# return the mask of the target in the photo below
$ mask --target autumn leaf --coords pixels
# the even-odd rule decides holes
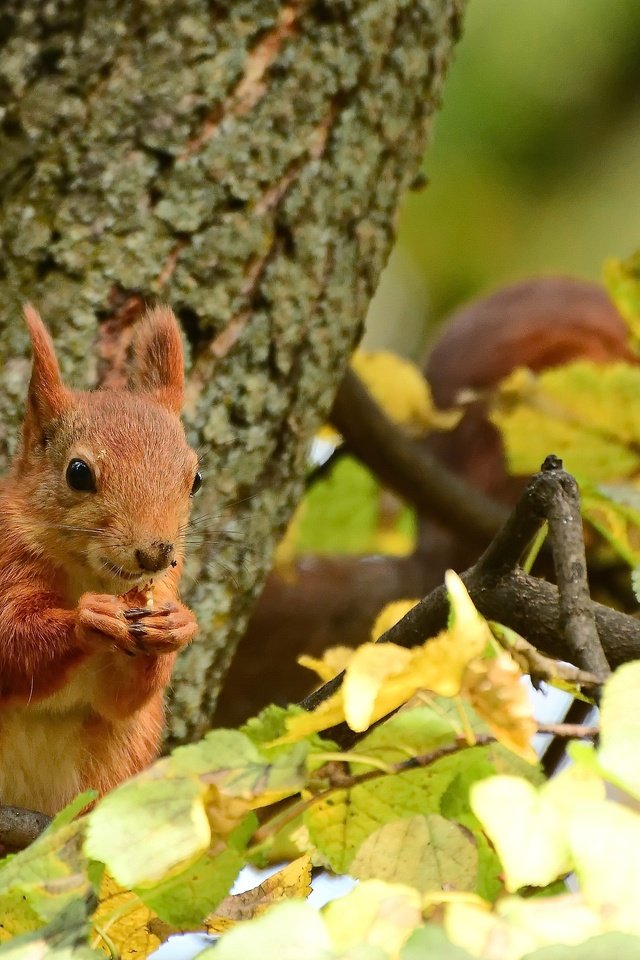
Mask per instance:
[[[619,930],[640,935],[640,913],[637,906],[640,901],[640,816],[636,811],[602,797],[584,802],[574,812],[568,823],[568,838],[575,867],[586,903],[600,912],[607,929]]]
[[[500,652],[496,657],[484,660],[478,659],[468,664],[464,676],[462,694],[467,697],[476,711],[499,741],[529,762],[535,763],[538,756],[530,743],[537,728],[527,690],[522,683],[521,671],[508,653]]]
[[[402,619],[419,601],[418,599],[407,599],[394,601],[385,605],[378,615],[371,630],[371,639],[374,643],[389,629]]]
[[[638,744],[640,743],[640,718],[638,714],[638,704],[640,697],[640,661],[633,661],[618,668],[608,680],[605,686],[602,698],[600,720],[600,743],[597,753],[598,762],[605,775],[637,799],[640,799],[640,771],[637,761]]]
[[[155,919],[155,915],[140,899],[136,894],[119,886],[110,874],[104,873],[99,895],[99,904],[92,918],[97,944],[107,955],[111,955],[110,943],[116,946],[122,960],[136,960],[147,957],[160,946],[162,939],[150,930],[149,923]]]
[[[37,929],[63,912],[76,900],[82,901],[86,915],[88,911],[88,904],[93,892],[88,876],[88,862],[83,850],[83,823],[61,821],[54,829],[50,828],[28,847],[0,863],[0,942]]]
[[[328,904],[323,911],[323,916],[333,944],[339,955],[363,945],[380,948],[390,960],[399,960],[400,951],[421,919],[421,899],[417,890],[400,884],[392,884],[377,880],[363,881],[346,896]]]
[[[16,936],[0,947],[0,956],[5,960],[104,960],[103,954],[90,948],[87,944],[88,929],[87,914],[87,903],[81,899],[72,901],[51,921],[36,931]],[[0,923],[4,922],[5,916],[0,914]]]
[[[360,847],[351,863],[349,870],[351,875],[361,880],[377,879],[408,885],[423,893],[435,890],[472,890],[475,886],[478,863],[476,847],[469,833],[460,826],[437,814],[419,815],[393,821],[373,832]]]
[[[417,687],[405,693],[401,691],[399,702],[393,695],[390,701],[386,695],[388,690],[384,684],[391,676],[397,681],[399,677],[406,677],[408,664],[413,660],[411,651],[393,644],[363,644],[354,653],[347,666],[341,692],[344,708],[345,719],[352,730],[359,732],[366,730],[374,719],[389,713],[394,707],[405,701]]]
[[[603,271],[605,284],[610,296],[624,320],[628,328],[630,342],[637,354],[640,347],[640,251],[625,260],[611,258],[605,262]]]
[[[240,894],[229,896],[218,905],[216,912],[205,919],[203,929],[208,933],[222,933],[241,921],[249,920],[259,915],[279,901],[290,899],[306,899],[311,891],[311,859],[306,855],[297,859],[269,877],[256,887]]]
[[[475,784],[471,791],[471,806],[497,851],[504,868],[505,884],[508,891],[513,892],[524,886],[545,886],[571,869],[573,864],[568,838],[571,820],[580,805],[592,799],[602,799],[604,795],[604,784],[598,776],[580,766],[566,770],[538,789],[522,778],[510,776],[496,776]]]
[[[563,366],[547,370],[536,376],[516,371],[503,381],[493,401],[491,418],[502,434],[510,472],[521,475],[535,472],[551,449],[565,461],[565,466],[581,480],[604,482],[637,475],[640,465],[640,368],[624,363],[597,364],[591,361],[581,360]]]
[[[456,426],[461,416],[460,411],[441,411],[434,405],[429,386],[421,370],[414,364],[389,351],[368,352],[359,350],[351,357],[351,366],[389,418],[414,435],[421,435],[434,429],[449,430]]]
[[[299,791],[306,779],[306,759],[310,744],[304,742],[296,743],[284,750],[262,753],[259,746],[240,731],[214,730],[198,743],[176,749],[171,755],[108,794],[88,817],[86,849],[90,856],[106,864],[117,881],[124,887],[152,887],[167,880],[171,875],[183,873],[210,849],[213,855],[219,854],[227,838],[243,821],[250,810],[269,804]]]
[[[513,897],[503,898],[491,911],[490,906],[459,900],[446,905],[445,930],[450,939],[476,957],[486,960],[525,960],[535,960],[538,956],[537,949],[541,947],[539,960],[572,960],[574,954],[570,951],[565,954],[559,944],[569,945],[584,943],[585,948],[598,941],[589,939],[603,932],[602,918],[584,900],[579,894],[566,894],[561,896],[529,900]],[[616,954],[590,952],[586,948],[584,952],[576,951],[576,960],[594,960],[598,957],[608,960]],[[545,952],[544,947],[552,944],[554,952]]]
[[[410,769],[403,773],[380,777],[347,789],[338,789],[315,801],[304,813],[303,820],[308,832],[308,839],[319,855],[336,873],[349,872],[353,858],[367,838],[378,829],[401,818],[439,813],[462,822],[472,814],[469,805],[469,790],[474,782],[497,772],[497,763],[510,772],[517,772],[525,766],[530,777],[539,777],[539,772],[497,744],[473,749],[473,763],[469,752],[443,757],[426,767]],[[454,741],[460,730],[461,718],[456,705],[439,698],[433,705],[402,710],[369,733],[357,747],[363,760],[349,764],[354,774],[371,770],[366,761],[370,756],[380,763],[391,765],[435,750]],[[470,715],[465,718],[465,727],[473,729],[478,721]],[[480,829],[475,818],[471,822],[478,833]]]
[[[150,779],[136,777],[108,794],[89,816],[85,848],[89,856],[106,864],[119,884],[127,888],[161,880],[172,870],[179,870],[206,850],[211,842],[211,831],[204,804],[206,786],[194,778]]]
[[[493,638],[488,625],[476,610],[460,578],[452,571],[448,571],[445,578],[451,604],[450,624],[448,629],[419,647],[410,650],[391,643],[366,643],[357,648],[346,667],[342,687],[312,712],[291,717],[287,723],[288,739],[295,739],[330,727],[344,720],[356,731],[360,732],[408,701],[418,691],[424,689],[446,696],[453,696],[459,693],[466,668],[469,662],[481,654]]]
[[[342,646],[335,646],[325,650],[321,658],[316,658],[306,655],[299,656],[297,662],[300,665],[315,672],[323,683],[329,681],[343,671],[354,655],[354,648]]]

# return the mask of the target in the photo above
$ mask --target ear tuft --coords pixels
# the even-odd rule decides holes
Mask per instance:
[[[43,432],[47,426],[67,409],[71,401],[71,392],[64,386],[61,375],[52,340],[38,312],[31,304],[27,303],[22,310],[32,343],[33,361],[27,399],[27,417],[31,420],[32,426]]]
[[[184,357],[181,337],[178,322],[172,310],[167,306],[158,306],[148,310],[137,326],[133,344],[133,356],[132,387],[149,393],[161,404],[176,414],[180,414],[184,400]]]

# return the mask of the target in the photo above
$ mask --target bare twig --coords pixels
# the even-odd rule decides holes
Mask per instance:
[[[337,393],[330,416],[331,422],[344,437],[349,450],[388,487],[417,508],[420,513],[464,537],[468,541],[474,541],[484,546],[500,527],[507,515],[504,507],[476,490],[424,450],[393,423],[380,408],[357,375],[349,367]]]
[[[263,824],[253,836],[254,844],[260,844],[299,816],[314,804],[339,790],[348,790],[381,777],[394,776],[430,766],[445,757],[476,747],[486,746],[498,742],[497,738],[491,734],[477,734],[472,742],[462,736],[428,753],[417,755],[383,768],[377,768],[358,774],[349,774],[344,772],[344,764],[330,764],[315,773],[321,774],[322,770],[331,771],[328,776],[329,786],[324,787],[308,799],[295,801],[277,816]],[[592,738],[598,735],[599,728],[572,724],[538,724],[537,733],[550,733],[565,739],[577,739]],[[364,757],[362,762],[367,763]]]
[[[31,810],[10,806],[0,806],[0,846],[13,850],[24,849],[38,837],[47,827],[51,821],[49,817],[44,814]]]
[[[353,775],[344,773],[342,764],[332,765],[337,772],[328,777],[330,786],[320,790],[308,799],[296,801],[285,809],[281,814],[266,822],[253,834],[254,844],[261,844],[270,837],[313,805],[338,790],[347,790],[383,776],[392,776],[428,766],[445,757],[474,747],[483,746],[496,742],[496,738],[490,734],[478,734],[472,742],[461,737],[426,754],[418,755],[388,766],[384,769],[377,768],[361,774]]]
[[[546,511],[559,595],[560,626],[567,643],[569,658],[580,667],[604,678],[610,673],[609,666],[601,645],[591,601],[587,577],[587,570],[578,487],[574,478],[562,470],[562,461],[554,457],[548,457],[542,467],[542,471],[553,472],[557,478],[555,491]]]
[[[542,580],[525,574],[518,565],[528,546],[549,514],[557,507],[558,499],[572,489],[573,479],[554,462],[546,463],[547,469],[533,476],[509,518],[476,564],[463,574],[462,578],[476,606],[482,615],[514,630],[547,655],[571,661],[579,644],[584,644],[583,628],[589,617],[593,617],[604,656],[612,667],[640,657],[640,622],[634,618],[589,600],[585,616],[584,593],[579,590],[577,602],[566,596],[566,590],[573,587],[570,559],[564,555],[562,537],[555,535],[554,557],[561,571],[567,570],[568,576],[562,583],[563,596],[558,588]],[[449,602],[444,586],[439,586],[380,638],[380,642],[391,642],[407,647],[416,646],[435,636],[446,624],[449,611]],[[305,699],[301,705],[312,710],[340,687],[343,676],[338,676]],[[608,671],[591,671],[603,682]],[[578,530],[577,513],[572,521],[574,530]],[[567,627],[572,631],[568,638]]]
[[[504,649],[508,651],[520,666],[522,672],[529,675],[534,683],[543,680],[550,683],[561,681],[565,684],[571,684],[575,688],[580,688],[581,692],[594,693],[600,685],[599,678],[568,663],[544,655],[535,647],[518,634],[512,631],[504,629],[502,625],[492,622],[490,626],[494,636]],[[590,703],[587,708],[591,709]]]
[[[598,726],[587,726],[582,724],[564,723],[552,723],[550,724],[538,724],[538,728],[537,732],[541,734],[551,734],[555,737],[566,739],[591,739],[599,736],[600,731]]]
[[[566,743],[561,737],[554,735],[541,759],[542,768],[547,777],[551,777],[558,769],[565,755]],[[581,700],[574,699],[564,717],[564,726],[582,726],[594,709],[592,705]]]

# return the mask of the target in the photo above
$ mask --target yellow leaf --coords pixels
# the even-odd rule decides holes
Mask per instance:
[[[312,733],[325,730],[344,721],[344,708],[341,689],[339,690],[316,708],[315,710],[290,717],[286,719],[287,734],[275,740],[273,744],[280,744],[303,738]]]
[[[108,940],[118,948],[122,960],[137,960],[148,956],[157,949],[167,936],[176,932],[163,922],[159,922],[165,932],[163,936],[151,929],[158,920],[157,916],[143,904],[137,895],[119,886],[109,874],[105,873],[101,886],[98,907],[93,917],[94,933],[96,937],[96,943],[106,954],[111,955]],[[112,922],[108,921],[110,917],[121,913]],[[102,933],[106,935],[107,941],[103,940]]]
[[[448,430],[456,426],[461,416],[460,411],[440,411],[435,407],[428,384],[419,368],[415,365],[388,351],[369,352],[357,351],[351,359],[351,366],[362,380],[373,397],[393,421],[402,425],[409,431],[418,435],[436,429]]]
[[[372,539],[372,551],[376,553],[393,556],[406,556],[412,553],[415,547],[415,537],[392,527],[381,526],[373,532]]]
[[[451,941],[483,960],[519,960],[540,947],[562,944],[579,944],[604,930],[600,916],[586,904],[580,894],[566,894],[561,896],[530,900],[514,897],[507,897],[497,903],[493,912],[488,904],[482,905],[455,900],[447,905],[445,916],[445,930]],[[586,957],[590,955],[586,951],[580,955]],[[565,955],[561,947],[557,953]]]
[[[456,696],[460,691],[467,664],[482,653],[492,638],[488,625],[476,610],[460,578],[452,570],[446,573],[446,584],[451,600],[451,627],[412,651],[390,643],[367,643],[358,648],[346,666],[345,677],[341,688],[312,713],[290,717],[287,721],[288,736],[282,742],[326,729],[344,720],[356,731],[361,731],[407,702],[418,690],[427,689],[444,696]]]
[[[345,719],[352,730],[359,732],[367,729],[371,723],[378,695],[384,695],[383,685],[390,676],[402,676],[412,658],[411,651],[393,644],[364,644],[356,650],[347,667],[342,689]],[[402,703],[407,698],[402,694]]]
[[[560,367],[549,369],[536,376],[516,371],[503,382],[493,399],[491,418],[502,434],[510,472],[517,474],[527,474],[536,471],[550,449],[563,458],[566,467],[582,481],[609,482],[636,475],[640,466],[638,443],[640,436],[640,367],[620,362],[601,364],[586,360],[580,360]]]
[[[359,848],[348,869],[351,876],[362,880],[372,878],[405,884],[425,894],[437,890],[472,890],[477,881],[478,855],[475,841],[463,827],[437,814],[407,816],[389,822],[370,834]]]
[[[417,890],[400,884],[392,884],[377,880],[362,881],[349,895],[332,902],[323,910],[323,917],[336,950],[341,955],[366,944],[386,952],[390,960],[398,960],[402,947],[421,920],[421,897]]]
[[[297,898],[306,899],[311,891],[311,859],[307,856],[302,856],[269,877],[256,887],[241,894],[228,896],[217,907],[215,913],[205,919],[203,929],[208,933],[221,933],[233,926],[238,922],[251,919],[262,913],[273,904],[279,901]]]
[[[420,600],[415,599],[405,599],[391,602],[384,606],[378,615],[371,630],[371,640],[375,642],[389,629],[402,619]]]
[[[322,681],[326,682],[334,677],[344,670],[354,654],[354,649],[343,646],[337,646],[326,649],[321,659],[316,658],[306,655],[302,655],[297,658],[298,664],[315,672]]]
[[[251,801],[243,797],[227,796],[212,783],[208,788],[204,799],[205,809],[211,832],[210,849],[216,853],[224,847],[226,839],[229,835],[247,815],[253,807]]]
[[[533,716],[530,699],[522,681],[521,671],[507,652],[502,652],[492,659],[477,659],[468,664],[464,676],[462,693],[468,698],[478,715],[482,717],[498,740],[515,753],[532,763],[537,762],[537,756],[531,744],[537,725]]]
[[[622,805],[601,797],[581,804],[569,822],[569,841],[584,898],[593,908],[598,909],[606,920],[608,928],[640,935],[640,913],[638,906],[640,895],[640,814]]]
[[[612,299],[627,325],[631,344],[637,354],[640,346],[640,251],[623,261],[612,258],[605,262],[603,271],[605,284]]]
[[[581,803],[603,799],[605,788],[602,780],[584,767],[575,767],[565,770],[538,790],[522,778],[510,776],[491,777],[474,785],[471,792],[471,806],[497,851],[504,868],[506,889],[512,893],[524,886],[545,886],[572,869],[572,858],[568,840],[570,822]]]
[[[451,605],[451,610],[449,630],[453,643],[465,648],[466,662],[483,652],[487,644],[492,644],[492,635],[487,623],[476,609],[461,578],[452,569],[445,572],[445,582]]]

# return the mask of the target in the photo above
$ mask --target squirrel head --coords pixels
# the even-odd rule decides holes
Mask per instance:
[[[36,309],[27,304],[24,314],[32,342],[33,360],[20,450],[11,471],[21,506],[19,518],[24,537],[33,552],[65,572],[73,595],[88,591],[123,594],[163,575],[181,562],[192,497],[201,483],[196,455],[187,442],[180,419],[184,390],[184,366],[182,345],[177,319],[167,306],[148,310],[134,333],[132,370],[128,388],[73,392],[63,382],[52,341]]]

